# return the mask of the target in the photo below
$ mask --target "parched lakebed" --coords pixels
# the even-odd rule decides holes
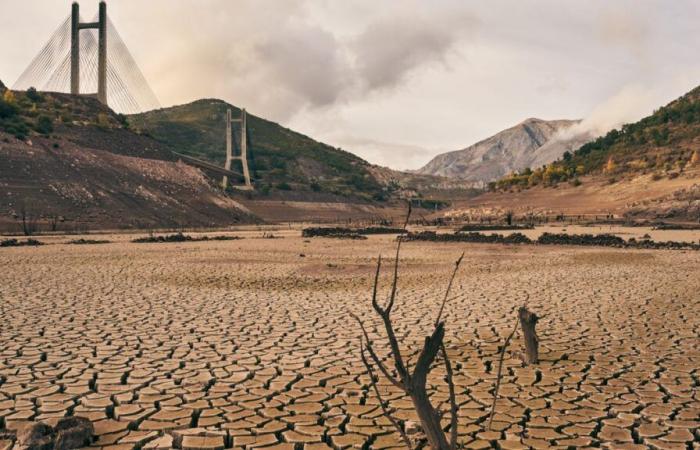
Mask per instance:
[[[370,236],[367,240],[303,239],[290,230],[270,240],[255,232],[242,233],[242,240],[136,244],[123,235],[106,236],[113,243],[71,246],[54,237],[50,245],[0,249],[0,431],[21,429],[28,421],[56,422],[61,416],[85,416],[94,423],[96,448],[251,448],[272,446],[289,449],[400,448],[401,439],[383,415],[359,356],[359,330],[348,313],[362,316],[378,349],[387,356],[383,329],[370,304],[373,272],[380,252],[385,259],[380,299],[388,295],[395,236]],[[589,447],[686,449],[700,447],[700,251],[409,242],[403,245],[394,320],[405,354],[413,361],[434,321],[455,260],[466,252],[445,311],[447,347],[455,373],[461,441],[469,448],[554,448]],[[525,304],[539,316],[540,364],[525,367],[518,358],[523,336],[515,336],[506,355],[501,393],[491,432],[486,430],[501,345],[515,323],[517,308]],[[382,377],[378,386],[400,420],[416,421],[410,402]],[[449,412],[444,368],[436,365],[429,380],[434,404]]]

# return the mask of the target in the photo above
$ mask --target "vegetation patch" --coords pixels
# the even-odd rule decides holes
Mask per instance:
[[[623,125],[620,129],[613,129],[605,135],[585,144],[572,153],[566,151],[562,158],[548,165],[537,168],[526,168],[489,184],[490,189],[505,190],[513,188],[525,188],[538,185],[551,186],[567,181],[576,186],[581,184],[580,176],[592,174],[602,174],[607,176],[612,184],[625,175],[650,173],[654,180],[663,179],[663,174],[671,179],[677,177],[686,169],[700,164],[700,150],[693,144],[700,135],[700,86],[637,122]]]

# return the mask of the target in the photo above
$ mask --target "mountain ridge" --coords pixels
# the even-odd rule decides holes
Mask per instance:
[[[416,172],[422,174],[427,174],[462,179],[482,186],[511,172],[520,170],[533,164],[543,164],[554,159],[570,149],[572,138],[552,140],[564,130],[580,122],[580,120],[546,120],[530,117],[515,125],[460,150],[456,150],[438,155]],[[547,152],[536,151],[546,146]],[[579,135],[573,139],[581,139]]]

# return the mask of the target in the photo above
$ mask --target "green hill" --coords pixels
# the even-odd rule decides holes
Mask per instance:
[[[288,129],[276,123],[248,114],[249,149],[252,175],[257,188],[263,192],[271,190],[319,192],[370,199],[383,199],[385,190],[370,171],[370,164],[353,154],[316,141],[306,136]],[[227,108],[231,108],[233,117],[239,117],[240,109],[216,99],[203,99],[188,104],[156,110],[127,117],[132,127],[153,137],[178,152],[224,166],[225,157],[225,116]],[[234,170],[240,170],[234,161]]]
[[[572,154],[567,152],[561,159],[545,167],[525,170],[502,179],[492,184],[493,188],[527,187],[537,185],[554,185],[563,181],[578,183],[579,176],[596,175],[607,176],[611,182],[627,177],[653,172],[655,178],[679,176],[688,165],[695,165],[700,151],[700,87],[698,87],[637,122],[624,125],[582,146]]]

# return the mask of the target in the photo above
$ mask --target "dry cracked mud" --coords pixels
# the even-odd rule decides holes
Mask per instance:
[[[94,421],[96,447],[115,449],[147,448],[216,449],[230,448],[325,449],[401,447],[401,439],[382,415],[358,355],[358,330],[347,314],[348,309],[362,316],[381,349],[383,330],[369,306],[371,277],[378,253],[390,258],[395,247],[391,236],[371,236],[367,241],[303,240],[290,231],[277,240],[251,236],[238,241],[167,244],[130,244],[127,237],[109,236],[116,243],[90,246],[53,245],[0,251],[0,429],[19,429],[31,421],[56,422],[61,416],[78,415]],[[578,447],[684,449],[700,448],[700,252],[551,247],[520,247],[412,242],[404,246],[394,318],[407,355],[415,352],[430,329],[454,260],[464,249],[467,253],[446,311],[448,351],[455,369],[461,443],[467,448],[565,448]],[[486,430],[499,349],[514,323],[515,309],[528,299],[527,306],[543,317],[538,324],[542,361],[524,368],[517,356],[522,337],[517,335],[508,353],[493,430]],[[417,420],[408,400],[382,378],[379,387],[400,419]],[[433,400],[446,412],[448,397],[442,365],[436,366],[430,379]],[[389,267],[382,279],[384,296],[388,290]],[[11,448],[11,442],[0,440],[0,449]]]

